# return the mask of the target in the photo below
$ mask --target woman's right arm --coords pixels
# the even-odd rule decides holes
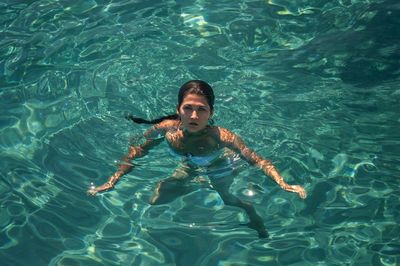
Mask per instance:
[[[142,157],[146,155],[150,149],[156,146],[164,140],[163,136],[165,135],[166,130],[165,123],[163,122],[152,127],[144,133],[146,140],[142,145],[129,147],[128,154],[123,157],[117,171],[113,175],[109,177],[108,181],[102,185],[97,187],[91,188],[87,191],[88,194],[93,196],[100,192],[109,190],[113,188],[120,178],[124,175],[128,173],[132,170],[134,166],[131,162],[133,159]]]

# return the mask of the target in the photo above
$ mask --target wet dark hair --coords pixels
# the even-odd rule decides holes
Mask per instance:
[[[178,100],[177,109],[179,109],[185,97],[189,94],[194,94],[204,96],[207,102],[210,107],[210,111],[213,111],[214,102],[215,98],[213,90],[211,86],[207,83],[201,80],[190,80],[181,86],[178,95]],[[156,124],[168,119],[173,120],[178,120],[180,115],[176,114],[172,114],[168,115],[152,120],[148,120],[132,116],[134,115],[130,115],[130,114],[126,116],[126,119],[130,120],[136,123],[143,124]]]

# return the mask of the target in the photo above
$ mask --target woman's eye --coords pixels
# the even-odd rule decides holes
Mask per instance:
[[[183,109],[186,110],[192,110],[192,107],[190,106],[184,106]]]

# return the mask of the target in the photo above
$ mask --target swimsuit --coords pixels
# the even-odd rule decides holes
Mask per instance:
[[[195,156],[189,153],[185,154],[180,154],[170,148],[169,150],[171,155],[178,158],[192,166],[198,167],[199,172],[207,175],[211,178],[220,178],[232,174],[234,170],[240,167],[240,156],[237,154],[225,155],[224,149],[221,149],[211,153],[212,154],[201,156]],[[226,159],[223,161],[219,161],[223,164],[211,165],[219,159]]]
[[[193,165],[202,167],[209,166],[211,165],[213,161],[214,161],[221,156],[221,150],[216,151],[210,154],[211,155],[199,156],[195,156],[189,153],[183,154],[178,154],[177,152],[170,148],[170,152],[174,157],[178,157],[189,163]]]

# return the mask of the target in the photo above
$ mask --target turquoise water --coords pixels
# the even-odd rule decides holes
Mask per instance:
[[[198,0],[130,1],[10,1],[0,1],[0,104],[1,108],[0,255],[2,265],[352,265],[400,265],[400,259],[400,165],[399,64],[400,6],[397,1],[370,0],[300,1],[271,0],[213,1]],[[156,183],[172,173],[178,162],[168,154],[166,145],[159,146],[146,157],[139,159],[137,168],[119,182],[115,190],[95,197],[88,197],[85,193],[91,182],[100,185],[115,171],[118,160],[126,151],[129,144],[137,142],[146,127],[130,123],[122,118],[127,112],[147,118],[154,118],[174,111],[177,89],[186,81],[193,78],[206,80],[214,87],[217,98],[215,122],[241,135],[249,145],[265,157],[271,159],[289,182],[303,184],[310,195],[305,201],[282,190],[256,168],[245,167],[231,186],[232,193],[251,202],[263,218],[270,235],[268,240],[259,240],[254,230],[238,225],[248,220],[243,210],[225,205],[213,190],[200,189],[167,205],[151,206],[147,203]]]

